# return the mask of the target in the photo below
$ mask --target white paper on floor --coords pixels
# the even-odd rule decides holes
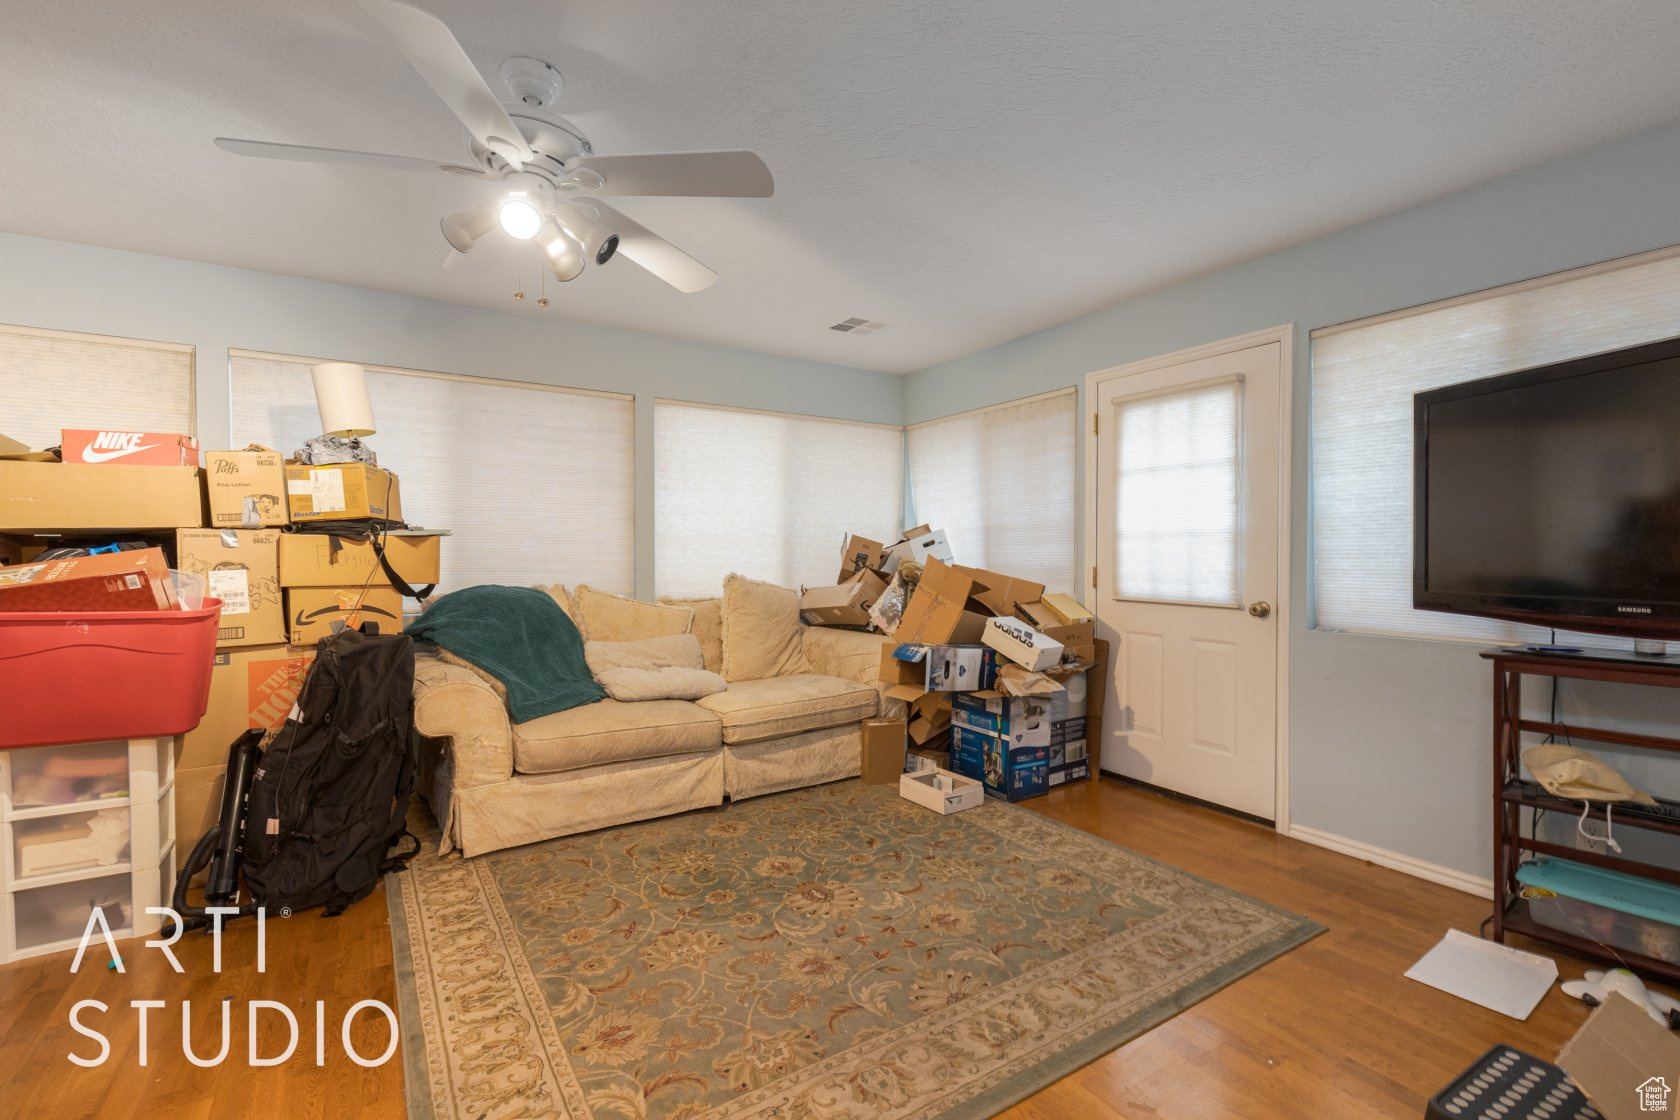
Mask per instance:
[[[1440,942],[1406,972],[1404,976],[1519,1020],[1527,1018],[1558,977],[1556,963],[1550,958],[1510,948],[1452,928]]]

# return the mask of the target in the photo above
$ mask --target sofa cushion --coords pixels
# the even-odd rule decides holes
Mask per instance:
[[[684,598],[660,597],[659,603],[689,607],[693,612],[693,622],[691,632],[700,640],[704,661],[703,666],[706,670],[716,673],[722,672],[722,597],[698,598]]]
[[[521,773],[550,773],[633,759],[665,756],[717,748],[721,745],[720,717],[686,701],[664,700],[629,703],[608,699],[515,725],[512,729],[515,770]]]
[[[804,654],[797,592],[731,573],[725,580],[722,607],[722,676],[731,683],[807,673],[810,669]]]
[[[623,642],[690,632],[694,612],[685,607],[645,602],[580,585],[573,592],[577,621],[587,641]]]
[[[571,591],[563,584],[539,584],[534,586],[536,590],[540,590],[549,595],[575,624],[579,625],[580,635],[582,630]]]
[[[798,674],[730,683],[727,691],[700,699],[695,705],[715,714],[722,719],[722,742],[730,744],[751,743],[821,728],[832,727],[874,716],[878,704],[875,686],[810,674]]]

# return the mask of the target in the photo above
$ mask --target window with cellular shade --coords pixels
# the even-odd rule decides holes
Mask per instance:
[[[1546,630],[1412,608],[1413,512],[1413,395],[1421,391],[1680,335],[1680,250],[1671,249],[1558,274],[1317,331],[1312,334],[1311,456],[1313,572],[1317,628],[1447,638],[1544,640]]]
[[[364,441],[378,453],[379,464],[400,477],[404,519],[412,525],[454,531],[443,543],[442,591],[478,584],[583,583],[624,594],[633,591],[633,398],[509,381],[368,366],[368,390],[378,431]],[[309,368],[319,360],[237,352],[232,352],[232,446],[255,442],[290,454],[321,432]]]
[[[907,433],[911,485],[916,521],[945,531],[957,562],[1039,582],[1051,590],[1078,594],[1075,494],[1077,420],[1077,391],[1069,389],[909,426]]]
[[[655,581],[658,594],[683,597],[720,595],[724,579],[730,572],[791,588],[835,583],[845,538],[853,533],[886,543],[899,539],[903,497],[903,433],[898,427],[786,414],[749,411],[661,400],[655,403]]]
[[[0,417],[0,433],[38,450],[60,444],[62,429],[100,429],[195,434],[194,350],[191,346],[28,328],[0,326],[0,380],[20,390],[8,392]]]

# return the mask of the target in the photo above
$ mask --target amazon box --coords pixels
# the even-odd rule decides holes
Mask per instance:
[[[997,615],[1013,615],[1021,603],[1035,602],[1043,597],[1044,585],[995,572],[961,565],[953,565],[956,571],[970,578],[973,583],[971,596]]]
[[[206,710],[198,725],[182,737],[181,754],[177,762],[177,773],[196,768],[225,766],[229,747],[247,729],[273,730],[280,727],[297,701],[316,651],[275,644],[271,645],[217,650],[212,664],[210,693]],[[183,829],[177,834],[190,844],[202,830]],[[186,820],[178,810],[178,819]]]
[[[902,618],[892,635],[901,643],[932,645],[980,645],[991,612],[984,604],[972,598],[973,580],[935,557],[929,556],[925,561],[921,577],[904,610]]]
[[[838,583],[843,583],[864,569],[877,570],[881,568],[885,558],[885,547],[880,543],[854,534],[849,536],[842,550],[842,558]]]
[[[287,488],[284,460],[279,452],[256,448],[240,451],[211,451],[205,453],[205,477],[209,510],[209,523],[212,527],[249,529],[285,526],[288,522]]]
[[[275,530],[185,529],[176,532],[177,568],[206,577],[206,594],[222,600],[217,639],[218,648],[274,644],[285,641],[286,631],[278,572],[279,531]]]
[[[0,460],[0,532],[122,531],[202,526],[205,522],[199,470],[189,466],[132,466],[116,472],[96,465]]]
[[[199,450],[197,440],[185,434],[102,430],[62,429],[61,434],[61,460],[66,464],[150,466],[199,466]]]
[[[886,589],[887,583],[872,570],[862,569],[851,576],[846,582],[833,586],[812,588],[803,592],[800,602],[800,616],[807,625],[866,628],[871,624],[870,609]]]
[[[391,582],[371,543],[318,532],[293,532],[279,535],[279,579],[282,587],[358,587],[370,583],[389,587]],[[384,535],[383,545],[387,559],[399,577],[415,588],[439,583],[442,533],[410,530],[394,530]]]
[[[355,628],[370,622],[378,625],[380,634],[398,633],[403,629],[402,598],[392,587],[371,584],[366,586],[326,588],[284,588],[284,595],[289,641],[294,645],[313,645],[334,632],[334,624],[342,622],[346,628]]]
[[[398,478],[393,473],[360,462],[316,465],[287,463],[285,471],[289,516],[293,523],[317,521],[366,519],[396,521],[402,520]]]
[[[0,569],[0,613],[45,612],[159,611],[175,608],[168,566],[160,547],[34,562]]]

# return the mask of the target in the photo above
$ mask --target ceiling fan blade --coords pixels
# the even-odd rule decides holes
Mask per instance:
[[[457,174],[482,176],[481,170],[420,158],[356,151],[266,142],[220,137],[213,140],[216,147],[233,154],[250,157],[319,163],[378,167],[390,170],[428,172],[446,171]]]
[[[361,6],[390,37],[425,82],[433,89],[481,145],[517,165],[531,161],[535,154],[449,28],[435,16],[398,0],[361,0]]]
[[[751,151],[700,152],[586,157],[569,166],[569,170],[587,169],[599,175],[605,183],[596,193],[609,196],[771,197],[774,186],[771,173],[761,158]]]
[[[695,293],[708,287],[718,278],[716,273],[667,241],[621,213],[592,199],[590,205],[599,211],[603,223],[619,236],[617,255],[626,258],[682,292]]]

